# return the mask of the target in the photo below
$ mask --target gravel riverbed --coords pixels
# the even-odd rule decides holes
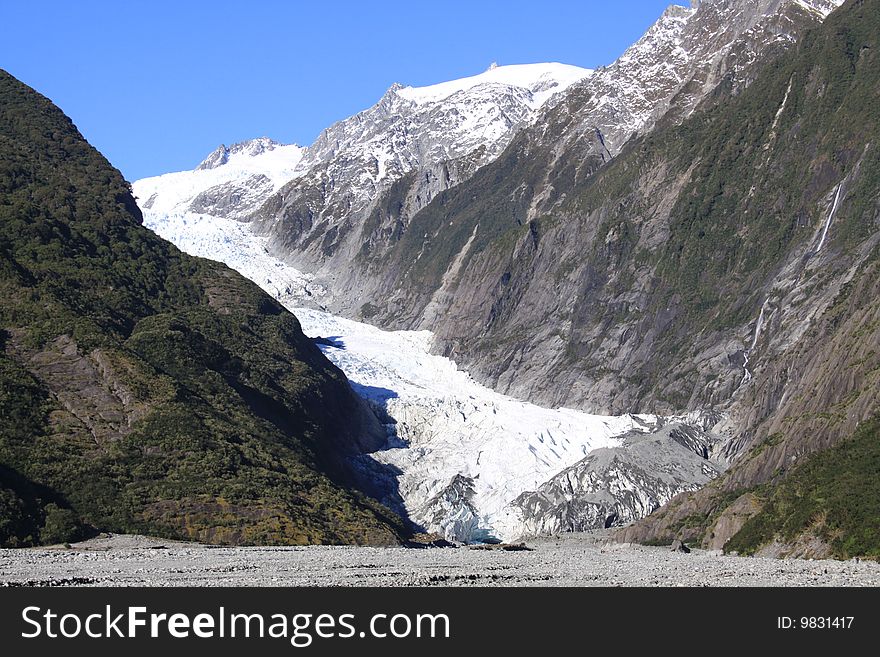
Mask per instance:
[[[697,550],[687,554],[660,547],[608,543],[601,532],[528,540],[528,552],[466,547],[417,549],[312,546],[308,547],[217,547],[173,542],[137,536],[104,536],[68,547],[0,550],[0,586],[83,586],[569,586],[880,586],[880,566],[877,562],[787,559],[728,556]]]

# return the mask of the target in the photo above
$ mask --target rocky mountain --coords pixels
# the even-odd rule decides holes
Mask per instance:
[[[0,545],[15,546],[68,541],[96,531],[128,532],[225,544],[398,543],[406,531],[399,517],[352,488],[345,458],[377,447],[385,433],[343,376],[303,334],[295,317],[259,288],[222,264],[190,257],[142,226],[142,216],[122,176],[85,141],[68,118],[48,100],[0,70],[0,408]],[[237,153],[222,154],[232,163]]]
[[[380,281],[377,293],[359,289],[364,314],[390,326],[435,328],[440,349],[495,388],[521,398],[612,413],[631,411],[671,414],[710,408],[726,413],[716,430],[729,436],[716,456],[734,467],[698,492],[679,496],[663,509],[620,533],[621,540],[695,540],[711,547],[798,552],[802,536],[812,555],[876,553],[870,499],[877,489],[866,473],[876,462],[869,425],[878,408],[876,268],[878,228],[876,43],[878,3],[852,1],[819,26],[822,14],[801,3],[780,3],[772,25],[796,25],[800,40],[774,39],[782,47],[744,69],[731,65],[691,112],[667,112],[649,133],[627,142],[614,157],[601,130],[584,129],[582,139],[569,140],[571,106],[581,108],[577,85],[530,128],[520,132],[500,157],[417,213],[393,248],[372,259],[365,281]],[[540,530],[579,525],[595,509],[591,522],[611,516],[593,497],[589,469],[603,466],[596,457],[518,500],[524,519]],[[822,465],[825,460],[851,465],[835,480]],[[748,3],[704,3],[696,9],[742,7]],[[843,495],[840,483],[858,475],[859,485]],[[866,465],[853,466],[852,452],[862,454]],[[792,516],[780,533],[776,520]]]
[[[298,297],[388,327],[432,329],[435,347],[497,390],[551,406],[573,406],[613,415],[639,411],[668,417],[696,411],[713,422],[673,426],[588,455],[520,494],[503,513],[510,524],[544,532],[624,523],[651,511],[677,492],[703,485],[751,447],[782,393],[763,390],[770,335],[782,351],[793,349],[864,259],[847,262],[830,254],[836,235],[828,230],[846,206],[841,182],[828,189],[831,175],[821,156],[796,153],[789,114],[799,92],[791,75],[780,83],[773,75],[839,2],[716,0],[671,9],[616,63],[585,76],[506,134],[489,158],[481,145],[469,156],[447,159],[439,176],[417,159],[408,167],[365,166],[365,159],[339,159],[333,140],[318,140],[331,163],[296,178],[268,199],[235,234],[258,230],[261,249],[309,272]],[[443,483],[408,463],[406,454],[398,464],[417,476],[407,484],[421,502],[412,513],[446,527],[478,526],[477,478],[463,472]],[[336,125],[340,152],[374,143],[374,115]],[[148,212],[148,220],[176,231],[183,242],[222,218],[191,213],[171,219]],[[442,134],[429,132],[428,151],[450,158]],[[251,261],[256,281],[271,290],[279,268],[261,272]],[[866,417],[870,402],[848,423],[850,428]],[[395,100],[401,90],[393,88],[376,109]],[[279,298],[291,297],[290,283],[283,285]],[[699,525],[690,517],[681,529]]]
[[[267,237],[270,252],[314,276],[330,293],[321,302],[332,311],[393,327],[433,329],[437,313],[449,304],[444,298],[454,293],[455,263],[470,258],[463,250],[476,224],[470,222],[467,234],[457,231],[465,222],[452,222],[453,242],[439,237],[441,254],[432,252],[434,236],[410,225],[414,217],[434,199],[469,179],[500,154],[515,133],[516,146],[524,158],[552,143],[555,153],[580,152],[582,160],[564,172],[555,158],[535,161],[537,179],[508,180],[502,165],[492,170],[501,178],[491,184],[509,184],[503,206],[483,207],[481,197],[465,196],[473,213],[495,217],[506,225],[527,222],[551,207],[558,197],[556,175],[581,180],[618,153],[633,133],[648,131],[659,120],[680,121],[722,80],[738,89],[746,86],[757,63],[770,59],[790,45],[803,30],[818,23],[841,0],[714,0],[667,10],[657,23],[613,64],[586,75],[521,123],[527,129],[505,133],[505,138],[483,150],[472,137],[458,149],[437,148],[440,156],[398,168],[385,187],[371,183],[381,169],[360,158],[334,156],[332,164],[283,188],[251,217],[254,231]],[[407,126],[405,145],[418,135],[427,144],[444,144],[451,134],[448,122],[428,113],[424,124]],[[430,288],[401,298],[400,283],[416,260],[437,269],[437,280],[421,280],[422,271],[414,272],[415,284]],[[348,120],[367,123],[362,133],[354,133],[358,144],[371,144],[374,124],[384,134],[399,134],[369,113]],[[485,234],[494,230],[484,222],[470,248],[480,248]],[[324,150],[337,141],[338,126],[328,131]],[[395,100],[393,91],[377,107]],[[470,131],[469,122],[454,124]]]
[[[294,196],[320,197],[320,203],[307,208],[315,222],[341,208],[353,216],[369,207],[373,199],[410,171],[442,170],[444,163],[467,157],[459,166],[470,171],[498,155],[518,128],[533,121],[541,107],[578,80],[593,73],[586,69],[559,64],[516,65],[499,67],[494,65],[480,75],[425,87],[392,86],[374,106],[324,130],[311,146],[282,145],[265,137],[215,149],[194,171],[175,173],[136,181],[134,190],[144,208],[162,214],[192,212],[242,220],[255,212],[278,189],[295,178],[298,182],[290,185],[287,204],[295,204]],[[426,187],[425,204],[436,191],[450,186],[454,172],[452,168]]]
[[[877,411],[880,405],[880,196],[878,47],[880,0],[704,0],[670,8],[618,61],[594,71],[556,64],[493,67],[478,76],[420,88],[392,86],[375,106],[329,128],[307,149],[262,138],[218,148],[195,170],[138,181],[133,188],[147,224],[187,250],[227,262],[267,290],[275,301],[221,265],[190,258],[149,233],[124,182],[50,103],[5,74],[0,79],[0,268],[4,293],[0,330],[0,541],[12,545],[68,539],[92,528],[142,532],[220,542],[395,542],[407,531],[393,510],[452,539],[476,540],[624,525],[619,540],[665,542],[677,539],[746,553],[879,556]],[[314,310],[302,310],[320,350],[279,302],[323,308],[400,331],[391,333]],[[353,389],[321,351],[353,378]]]
[[[135,181],[134,192],[149,221],[160,222],[169,215],[195,214],[249,222],[249,229],[265,239],[267,251],[312,277],[308,280],[324,292],[319,301],[299,289],[302,300],[336,312],[386,325],[431,328],[438,301],[450,291],[438,288],[425,309],[423,297],[415,301],[395,299],[384,307],[374,301],[387,299],[401,272],[375,263],[394,260],[414,216],[440,194],[471,178],[480,168],[496,159],[525,127],[532,146],[553,140],[558,153],[578,149],[585,154],[579,175],[586,175],[618,153],[632,134],[649,131],[658,120],[680,121],[722,80],[738,89],[747,86],[757,61],[769,59],[789,45],[807,27],[822,19],[840,0],[710,0],[684,7],[673,4],[642,38],[613,63],[596,71],[558,64],[494,66],[480,75],[420,88],[393,85],[376,105],[326,129],[310,147],[284,146],[263,138],[219,148],[194,170]],[[530,221],[549,200],[536,195],[522,214]],[[552,189],[550,166],[546,179],[534,183],[549,195]],[[520,210],[512,206],[508,211],[519,219]]]
[[[325,130],[309,148],[281,144],[265,137],[215,149],[196,169],[137,180],[132,189],[148,225],[176,243],[202,233],[211,236],[219,224],[229,236],[229,243],[206,253],[232,265],[256,281],[273,280],[271,291],[279,298],[324,308],[337,300],[318,271],[323,254],[292,276],[279,277],[280,272],[263,273],[234,255],[255,239],[263,241],[267,253],[278,255],[278,246],[260,231],[260,222],[246,222],[289,182],[290,196],[322,199],[306,208],[307,221],[320,223],[319,215],[334,223],[333,213],[342,207],[345,221],[358,223],[382,195],[404,177],[418,179],[414,210],[424,206],[438,191],[454,184],[500,153],[516,131],[536,118],[540,109],[576,81],[593,73],[586,69],[558,64],[494,66],[479,75],[425,87],[392,86],[376,105]],[[342,272],[346,269],[345,255],[340,252],[337,265]],[[281,257],[284,261],[301,260],[288,252]],[[331,224],[322,225],[316,230],[328,230]]]
[[[522,494],[513,500],[506,512],[506,517],[497,523],[499,527],[512,526],[520,533],[539,535],[575,532],[626,525],[647,516],[681,493],[698,489],[717,477],[723,471],[708,457],[717,440],[707,430],[718,418],[677,418],[660,422],[649,431],[634,431],[622,436],[619,446],[595,449],[574,465],[563,470],[534,490]]]
[[[822,19],[843,0],[697,0],[687,7],[672,4],[651,28],[617,60],[572,88],[558,114],[546,117],[537,128],[542,131],[551,130],[561,135],[556,146],[559,152],[570,147],[586,133],[597,130],[611,155],[618,154],[632,134],[649,132],[659,120],[678,122],[693,112],[701,99],[722,81],[738,89],[746,87],[753,77],[756,62],[773,58],[794,42],[804,29]]]
[[[878,410],[877,258],[880,235],[876,147],[878,82],[875,63],[879,3],[853,0],[819,24],[820,15],[795,2],[776,6],[803,20],[802,38],[775,56],[757,61],[746,77],[733,67],[685,119],[667,113],[648,134],[630,139],[612,160],[601,131],[582,131],[587,141],[568,141],[568,100],[558,103],[532,128],[521,131],[500,157],[416,214],[394,249],[373,265],[383,286],[375,297],[364,295],[374,319],[394,325],[436,327],[439,347],[495,388],[522,398],[613,413],[625,410],[667,415],[712,408],[726,415],[715,431],[728,435],[716,457],[734,466],[699,492],[678,497],[663,509],[621,533],[623,540],[699,540],[710,546],[749,544],[737,533],[749,530],[754,541],[774,540],[766,522],[758,528],[747,519],[779,516],[780,510],[761,509],[793,497],[774,493],[788,478],[822,470],[808,456],[826,449],[864,449],[873,434],[862,429]],[[875,488],[858,491],[845,509],[816,494],[813,511],[784,541],[801,531],[819,536],[826,550],[848,555],[838,532],[853,530],[839,518],[853,514],[871,524],[863,501]],[[565,518],[568,511],[559,503],[566,481],[522,499],[524,508]],[[754,3],[703,3],[696,9],[743,6]],[[567,482],[589,482],[579,473]]]

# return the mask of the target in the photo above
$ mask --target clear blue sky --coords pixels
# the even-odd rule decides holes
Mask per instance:
[[[673,0],[596,0],[418,1],[316,1],[76,0],[4,0],[0,15],[0,66],[51,99],[71,117],[82,132],[129,179],[192,168],[217,145],[262,136],[309,145],[323,128],[375,103],[391,83],[419,86],[479,73],[494,61],[503,64],[555,61],[587,67],[609,64],[642,34]]]

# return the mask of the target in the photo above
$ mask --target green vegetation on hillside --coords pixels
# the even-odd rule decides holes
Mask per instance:
[[[259,289],[224,266],[185,255],[141,226],[141,215],[122,176],[84,140],[70,121],[49,101],[0,70],[0,545],[26,545],[73,540],[94,531],[136,532],[221,543],[393,543],[404,530],[399,517],[347,487],[341,461],[369,431],[362,408],[342,375],[302,333],[297,319]]]
[[[749,555],[776,538],[790,544],[802,536],[815,535],[830,545],[835,556],[845,559],[857,556],[880,558],[880,417],[862,424],[853,436],[842,441],[830,449],[812,456],[790,472],[778,484],[757,489],[756,494],[764,497],[763,509],[750,519],[725,545],[725,550]]]
[[[719,90],[719,107],[699,115],[676,129],[648,139],[676,156],[683,167],[698,163],[672,214],[670,246],[663,254],[658,271],[669,286],[668,298],[677,297],[695,311],[693,318],[710,317],[715,327],[730,326],[746,318],[742,311],[753,312],[760,299],[750,299],[750,305],[730,308],[722,301],[726,289],[761,285],[794,246],[812,239],[814,230],[804,230],[807,219],[813,226],[825,218],[816,214],[817,202],[839,182],[865,152],[869,160],[861,165],[868,178],[861,178],[855,189],[848,189],[832,238],[841,247],[852,246],[872,233],[871,214],[857,212],[877,191],[878,149],[864,149],[880,135],[880,75],[875,64],[880,21],[876,7],[849,8],[849,12],[832,14],[822,29],[808,32],[797,46],[797,52],[765,66],[753,85],[738,97],[729,99]],[[734,313],[720,319],[714,315],[721,310]],[[774,124],[775,115],[785,102],[784,109]]]

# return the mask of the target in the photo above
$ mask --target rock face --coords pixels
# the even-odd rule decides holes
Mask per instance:
[[[229,163],[230,157],[234,157],[240,155],[252,158],[284,146],[284,145],[276,141],[263,137],[236,144],[229,147],[222,144],[213,152],[198,166],[196,170],[205,170],[214,169]]]
[[[225,544],[398,543],[405,529],[399,517],[352,489],[344,458],[378,447],[386,435],[338,369],[303,335],[297,319],[255,285],[222,265],[186,255],[142,226],[142,216],[119,172],[88,144],[57,106],[0,70],[0,355],[0,546],[70,541],[94,531],[133,532]]]
[[[71,420],[85,427],[98,446],[107,445],[122,438],[131,432],[133,425],[145,416],[147,408],[144,403],[139,403],[133,391],[124,383],[125,377],[115,368],[113,355],[98,348],[85,355],[74,339],[67,335],[62,335],[49,343],[41,351],[20,350],[17,356],[26,362],[27,369],[42,381],[63,409],[58,411],[71,415]],[[20,342],[13,334],[7,347],[11,352]]]
[[[706,541],[706,548],[714,550],[723,549],[727,542],[741,530],[746,521],[760,509],[760,500],[750,493],[745,493],[723,509],[713,524]]]
[[[843,221],[847,197],[836,192],[851,187],[871,149],[870,138],[847,131],[848,165],[834,170],[829,152],[805,154],[802,138],[808,125],[816,147],[833,148],[821,112],[834,112],[824,91],[837,75],[817,61],[815,71],[796,67],[793,54],[785,77],[772,64],[743,92],[733,71],[704,102],[704,108],[681,126],[660,123],[649,136],[633,141],[607,164],[607,142],[589,130],[590,148],[557,149],[566,132],[564,102],[552,107],[544,124],[556,130],[522,132],[500,158],[417,214],[391,256],[374,265],[390,272],[374,299],[367,295],[375,319],[402,326],[435,326],[444,352],[496,388],[519,397],[613,413],[634,409],[664,413],[726,405],[756,391],[755,368],[790,350],[833,301],[842,285],[863,265],[873,246],[870,230],[851,246],[832,247],[824,226]],[[737,405],[731,423],[740,432],[725,454],[732,459],[752,437],[757,418],[771,412],[773,401],[765,398],[758,409],[743,411],[752,401]],[[819,18],[797,3],[778,5],[789,15],[814,26]],[[873,209],[868,216],[849,217],[853,226],[873,225]],[[735,149],[732,140],[747,140]]]
[[[880,22],[878,3],[849,3],[801,45],[796,57],[787,58],[772,78],[779,96],[777,115],[767,117],[768,127],[739,160],[757,173],[738,194],[726,192],[742,208],[752,205],[764,216],[784,219],[775,258],[763,247],[756,253],[760,284],[750,308],[751,322],[740,326],[740,347],[728,350],[732,383],[732,419],[739,427],[724,451],[735,466],[701,492],[676,499],[658,514],[623,531],[622,540],[654,540],[675,536],[699,538],[715,548],[728,542],[788,478],[797,475],[808,455],[830,448],[829,457],[846,447],[837,445],[870,419],[880,406],[880,381],[878,377],[878,245],[880,241],[880,208],[877,201],[876,123],[866,123],[861,113],[876,101],[877,78],[871,64],[877,49],[876,27]],[[838,554],[848,554],[846,541],[851,529],[834,537]],[[740,230],[753,231],[763,223],[753,212]],[[855,497],[874,495],[870,487],[861,489]],[[733,299],[751,296],[743,292],[725,295]],[[796,544],[812,540],[788,537]],[[840,478],[852,475],[843,469]]]
[[[676,173],[671,175],[672,158],[663,156],[651,161],[633,152],[620,164],[607,166],[626,138],[662,118],[668,135],[718,81],[726,99],[742,89],[752,70],[822,18],[799,3],[706,2],[694,10],[673,9],[614,65],[579,83],[540,117],[534,127],[520,132],[503,155],[462,184],[440,195],[383,248],[371,241],[347,272],[365,269],[350,297],[364,305],[350,311],[369,315],[371,321],[397,328],[428,328],[437,331],[443,351],[492,386],[510,394],[552,405],[573,405],[607,413],[646,410],[659,401],[662,412],[673,413],[730,398],[733,381],[715,395],[693,400],[685,390],[667,390],[646,401],[643,388],[625,379],[637,369],[655,369],[656,337],[666,332],[674,305],[645,315],[655,293],[656,265],[632,261],[635,254],[663,251],[682,191],[694,172],[675,158]],[[763,58],[746,68],[724,63],[730,55],[759,48]],[[705,73],[706,61],[715,62],[711,79],[700,94],[682,92]],[[697,359],[727,361],[727,345],[712,344]],[[620,100],[621,109],[613,109],[615,94],[652,97],[649,104]],[[669,51],[681,55],[669,72],[666,59],[652,55]],[[630,116],[615,133],[608,124],[612,115]],[[609,90],[618,78],[628,80],[613,93]],[[642,372],[641,381],[651,381],[658,373]],[[706,104],[721,102],[714,95]],[[778,34],[771,28],[786,25]]]
[[[616,61],[574,86],[566,96],[564,105],[536,125],[539,130],[553,129],[553,123],[563,122],[567,130],[555,144],[557,153],[576,143],[585,131],[599,130],[610,153],[616,156],[634,133],[648,133],[659,120],[680,121],[690,115],[703,97],[723,81],[739,89],[745,87],[754,75],[755,63],[778,54],[797,39],[805,25],[814,24],[842,2],[838,0],[800,1],[782,0],[705,0],[691,3],[691,8],[672,4],[649,30]]]

